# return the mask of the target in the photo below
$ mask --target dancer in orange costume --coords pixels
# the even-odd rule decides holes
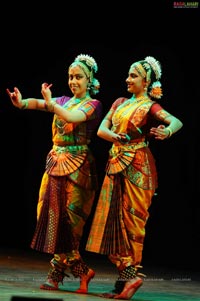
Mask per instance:
[[[157,187],[157,172],[154,158],[149,147],[150,136],[162,140],[169,138],[182,127],[182,122],[177,118],[165,110],[157,101],[162,97],[162,92],[160,80],[161,76],[161,65],[154,57],[148,56],[143,60],[134,62],[130,67],[126,81],[127,85],[127,90],[132,94],[130,98],[121,97],[115,100],[110,109],[101,123],[97,133],[99,137],[113,143],[109,153],[109,157],[106,168],[106,173],[100,193],[91,229],[86,246],[86,250],[102,254],[108,255],[111,262],[115,264],[119,273],[119,277],[115,284],[115,294],[105,294],[105,297],[117,299],[130,299],[143,283],[142,274],[138,272],[141,266],[143,246],[145,235],[145,226],[149,216],[148,210],[151,204],[152,198]],[[158,126],[153,125],[154,120],[159,122]]]

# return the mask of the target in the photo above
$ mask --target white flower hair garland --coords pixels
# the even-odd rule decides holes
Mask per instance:
[[[159,80],[161,78],[162,72],[160,63],[155,58],[151,56],[147,56],[145,59],[145,60],[152,68],[155,74],[157,80]]]
[[[83,54],[78,55],[75,59],[75,63],[77,61],[85,61],[88,66],[92,68],[95,73],[98,71],[98,67],[96,62],[93,57],[89,56],[91,55]]]

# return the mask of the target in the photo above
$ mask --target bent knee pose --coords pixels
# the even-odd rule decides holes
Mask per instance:
[[[80,293],[87,293],[90,280],[94,277],[95,273],[84,261],[79,252],[79,247],[83,232],[84,227],[92,208],[98,185],[95,160],[89,146],[92,137],[100,122],[102,110],[102,103],[93,96],[99,91],[100,83],[94,76],[98,69],[96,61],[89,55],[79,54],[68,68],[68,84],[73,96],[52,97],[51,89],[51,84],[43,83],[41,90],[43,99],[37,99],[33,98],[23,99],[18,87],[12,92],[7,88],[7,92],[11,99],[13,105],[21,109],[33,109],[53,113],[52,132],[52,139],[53,145],[47,156],[45,171],[43,175],[39,192],[39,196],[37,208],[37,222],[35,231],[30,247],[36,250],[54,255],[50,263],[50,269],[46,281],[41,285],[40,289],[55,290],[59,289],[59,284],[62,283],[67,272],[71,272],[73,276],[80,278],[80,288],[75,292]]]

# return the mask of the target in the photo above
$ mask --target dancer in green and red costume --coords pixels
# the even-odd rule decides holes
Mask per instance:
[[[42,99],[29,98],[23,99],[21,93],[16,86],[12,92],[7,88],[7,92],[14,106],[18,107],[19,109],[40,110],[54,114],[52,126],[52,139],[53,145],[47,156],[46,166],[41,183],[37,208],[37,223],[31,244],[31,248],[41,252],[53,254],[53,258],[50,262],[50,269],[46,280],[39,288],[49,290],[58,290],[67,272],[71,272],[74,277],[80,278],[80,287],[75,291],[78,293],[87,293],[90,280],[94,277],[95,273],[84,261],[79,252],[79,247],[83,232],[84,226],[91,212],[96,192],[98,188],[98,179],[96,170],[95,159],[89,147],[93,135],[96,135],[96,130],[101,120],[102,109],[102,105],[100,101],[94,97],[99,91],[100,85],[99,81],[95,78],[95,74],[98,70],[97,64],[92,56],[85,54],[79,54],[68,68],[68,84],[73,96],[52,97],[51,84],[43,83],[41,90],[43,97]]]

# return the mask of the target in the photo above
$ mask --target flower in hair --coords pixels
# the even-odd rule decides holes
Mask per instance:
[[[163,96],[162,92],[161,83],[158,81],[157,81],[153,83],[151,87],[151,92],[150,90],[149,95],[157,99],[159,99]]]
[[[91,68],[92,68],[93,71],[96,72],[98,71],[98,67],[96,62],[93,57],[90,56],[86,54],[82,54],[78,55],[75,59],[75,61],[83,61]]]
[[[91,91],[93,95],[97,95],[95,94],[99,93],[100,86],[100,82],[95,78],[93,78],[90,88],[92,91]]]
[[[145,60],[152,68],[155,74],[157,80],[159,80],[161,77],[162,72],[161,70],[161,66],[159,62],[160,61],[157,61],[154,57],[150,56],[147,56],[145,59]]]

